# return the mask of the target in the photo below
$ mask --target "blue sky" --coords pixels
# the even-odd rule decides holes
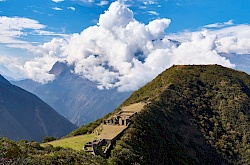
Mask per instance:
[[[138,0],[133,2],[129,1],[126,2],[133,11],[135,11],[135,18],[139,21],[146,23],[156,18],[170,18],[172,21],[171,25],[168,30],[170,32],[177,32],[185,30],[194,30],[205,25],[220,22],[225,22],[229,20],[233,20],[235,24],[242,24],[249,23],[250,19],[249,17],[250,9],[250,0],[243,0],[239,1],[231,0],[226,1],[222,0],[161,0],[163,1],[156,0],[148,1]],[[48,27],[48,30],[57,32],[70,33],[80,32],[84,29],[96,23],[100,14],[104,12],[112,1],[76,0],[69,0],[54,2],[51,0],[7,0],[0,2],[0,10],[2,16],[15,17],[24,17],[36,20]],[[99,2],[104,2],[101,7]],[[149,12],[151,11],[156,12],[152,14]]]
[[[219,0],[140,0],[133,1],[129,0],[120,1],[72,0],[0,0],[0,73],[8,77],[17,78],[29,78],[42,83],[53,81],[54,77],[48,73],[55,61],[64,61],[75,66],[74,72],[97,83],[99,89],[116,87],[123,91],[136,89],[149,81],[162,71],[174,64],[218,64],[233,68],[240,68],[238,64],[234,63],[232,56],[238,55],[246,57],[250,54],[250,0],[242,0],[238,1],[232,0],[225,1]],[[182,45],[178,47],[169,40],[177,41]],[[146,72],[141,77],[137,77],[139,72]],[[131,84],[129,79],[138,80]]]

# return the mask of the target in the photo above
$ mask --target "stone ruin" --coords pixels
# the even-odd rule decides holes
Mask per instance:
[[[103,124],[108,125],[112,125],[127,126],[130,124],[132,116],[136,114],[137,114],[137,112],[129,111],[122,111],[116,114],[117,115],[112,116],[106,120],[103,121]]]
[[[83,149],[84,151],[92,153],[94,155],[100,155],[104,157],[106,157],[106,154],[107,150],[109,147],[111,143],[109,140],[105,139],[101,139],[97,140],[93,140],[92,142],[88,142],[84,145]]]
[[[103,157],[107,157],[110,151],[111,147],[116,141],[116,140],[122,136],[123,132],[127,129],[131,122],[131,118],[138,113],[139,110],[121,110],[121,111],[112,116],[107,119],[103,121],[103,124],[107,126],[123,126],[124,128],[121,132],[117,133],[113,138],[109,139],[104,139],[94,140],[91,142],[87,142],[83,147],[83,149],[84,151],[92,153],[94,155],[100,155]],[[148,103],[144,103],[143,105],[147,104]]]
[[[110,146],[114,144],[115,142],[128,127],[131,122],[131,117],[136,114],[137,114],[137,112],[129,111],[121,111],[107,119],[103,121],[103,124],[106,125],[115,126],[113,125],[120,126],[126,126],[123,131],[119,132],[114,138],[110,139],[105,139],[93,140],[92,142],[88,142],[84,145],[83,149],[84,151],[92,153],[94,155],[100,155],[104,157],[107,157],[108,151],[109,153]]]

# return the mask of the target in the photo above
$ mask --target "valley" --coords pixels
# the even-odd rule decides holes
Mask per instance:
[[[35,142],[13,142],[1,137],[0,144],[6,151],[16,149],[19,153],[10,156],[4,155],[0,157],[13,161],[19,161],[19,165],[25,162],[37,162],[40,164],[46,160],[46,164],[59,161],[68,162],[75,164],[80,161],[88,162],[86,164],[160,164],[164,162],[164,164],[241,164],[246,165],[250,163],[249,147],[250,131],[250,76],[243,72],[223,67],[219,65],[175,65],[165,71],[159,75],[153,80],[135,92],[118,107],[114,111],[95,121],[77,128],[61,139],[42,144]]]
[[[0,165],[250,165],[250,0],[209,1],[189,0],[99,0],[0,0]]]
[[[117,89],[108,89],[99,90],[96,83],[88,80],[77,75],[72,73],[72,66],[69,66],[65,63],[60,62],[56,62],[51,69],[50,74],[56,75],[56,79],[52,82],[45,84],[38,83],[29,79],[25,80],[15,81],[11,81],[11,83],[24,89],[30,92],[35,94],[47,103],[59,113],[73,123],[79,126],[92,122],[102,117],[106,114],[113,111],[116,108],[132,93],[130,92],[118,92]]]
[[[4,136],[17,141],[24,139],[31,141],[34,140],[41,142],[45,136],[50,136],[61,137],[66,135],[78,127],[70,122],[65,118],[58,113],[51,107],[39,98],[33,94],[13,85],[3,77],[0,74],[0,136]]]

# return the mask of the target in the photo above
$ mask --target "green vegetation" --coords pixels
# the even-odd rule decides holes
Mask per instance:
[[[151,82],[132,94],[132,96],[125,101],[123,105],[127,105],[141,101],[149,101],[152,103],[145,107],[141,113],[134,117],[133,123],[113,150],[112,155],[109,161],[114,164],[129,164],[127,163],[151,164],[181,164],[250,164],[250,76],[242,72],[236,71],[216,65],[211,65],[207,66],[175,66],[166,71],[161,74]]]
[[[80,135],[91,134],[94,130],[95,128],[99,126],[102,122],[102,119],[99,119],[95,121],[86,125],[84,125],[71,132],[69,135],[65,136],[65,138],[76,136]]]
[[[37,142],[23,142],[25,141],[16,142],[9,140],[6,138],[0,138],[0,164],[23,165],[49,165],[53,164],[64,165],[85,165],[90,164],[103,165],[108,164],[106,160],[99,156],[94,156],[90,154],[80,151],[70,149],[66,149],[59,147],[52,147],[54,146],[48,144],[43,146],[43,147]]]
[[[241,164],[246,165],[250,164],[250,76],[244,73],[216,65],[200,66],[174,66],[164,72],[158,76],[151,82],[132,94],[121,106],[128,105],[142,101],[150,103],[145,106],[143,110],[132,118],[132,123],[121,138],[116,143],[111,152],[111,156],[106,159],[86,153],[80,150],[85,142],[90,141],[94,138],[93,130],[101,124],[102,120],[109,117],[112,113],[108,114],[105,117],[87,125],[83,126],[69,134],[67,138],[41,145],[36,142],[28,142],[25,140],[18,142],[14,142],[4,138],[0,138],[0,163],[13,164],[172,164]],[[72,146],[75,150],[67,148]],[[118,108],[114,113],[116,113],[121,108]]]
[[[91,134],[82,135],[66,138],[65,138],[58,140],[46,143],[46,144],[43,144],[43,146],[47,144],[49,144],[55,146],[53,147],[58,147],[69,148],[77,150],[82,150],[83,147],[85,143],[90,142],[88,141],[93,141],[96,135],[93,133]]]
[[[48,136],[44,138],[43,137],[42,143],[46,143],[52,141],[59,139],[55,137]]]

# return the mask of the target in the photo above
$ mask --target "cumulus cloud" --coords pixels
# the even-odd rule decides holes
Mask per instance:
[[[224,57],[219,56],[219,52],[249,52],[250,26],[246,25],[234,26],[215,30],[205,29],[195,32],[184,32],[177,34],[166,34],[169,25],[171,21],[165,18],[153,20],[147,24],[140,23],[135,19],[132,11],[125,5],[121,2],[116,1],[112,3],[106,12],[100,15],[97,25],[89,27],[80,33],[76,33],[63,39],[55,38],[49,42],[42,44],[31,50],[41,56],[31,60],[24,61],[19,69],[29,77],[43,83],[53,80],[54,77],[48,73],[52,66],[57,61],[67,61],[68,64],[74,66],[74,73],[97,83],[99,89],[103,89],[118,88],[119,91],[132,91],[137,89],[153,79],[157,75],[174,64],[219,64],[228,67],[235,67],[232,63]]]
[[[55,76],[53,74],[49,74],[49,72],[48,68],[51,68],[53,65],[57,60],[54,58],[50,56],[45,56],[41,58],[36,58],[32,60],[24,62],[23,69],[26,71],[24,72],[29,78],[32,77],[32,79],[41,83],[46,83],[50,81],[54,80]]]
[[[209,33],[210,35],[214,35],[216,36],[215,43],[215,50],[218,52],[230,53],[237,54],[250,54],[250,25],[244,24],[240,24],[242,25],[232,25],[228,27],[225,27],[213,29],[208,28],[204,28],[198,33]],[[168,35],[170,39],[172,39],[182,42],[180,43],[190,41],[190,38],[193,32],[190,32],[186,31],[188,32],[183,32],[175,34],[172,34]]]
[[[250,26],[248,25],[236,25],[238,26],[233,26],[225,28],[215,31],[211,31],[212,33],[216,33],[218,37],[218,39],[216,42],[217,50],[221,52],[231,53],[242,54],[250,54]]]
[[[10,76],[15,76],[15,78],[31,78],[35,81],[42,83],[46,83],[53,80],[54,79],[54,75],[50,74],[48,68],[51,68],[53,65],[57,60],[56,58],[49,56],[44,56],[40,58],[36,58],[31,60],[18,57],[2,56],[0,56],[0,65],[5,66],[8,70],[12,72],[11,74],[13,74]],[[22,75],[22,77],[19,76]]]
[[[79,34],[74,34],[70,39],[59,42],[56,38],[40,47],[50,55],[59,59],[68,61],[68,63],[75,66],[74,72],[99,84],[99,88],[110,88],[117,87],[119,91],[134,90],[143,85],[152,79],[158,74],[167,68],[174,64],[207,64],[218,63],[230,67],[234,67],[229,61],[217,54],[214,43],[216,39],[213,35],[205,34],[193,34],[190,41],[184,42],[178,47],[175,43],[170,41],[166,35],[165,32],[171,21],[164,18],[151,21],[147,25],[140,23],[134,19],[133,12],[120,2],[113,2],[105,13],[100,15],[98,25],[87,28]]]
[[[123,4],[120,4],[119,2],[115,2],[111,4],[107,12],[106,10],[105,13],[100,15],[99,21],[98,25],[106,29],[110,29],[120,27],[124,27],[130,23],[130,22],[134,22],[134,17],[133,12],[129,9]]]

